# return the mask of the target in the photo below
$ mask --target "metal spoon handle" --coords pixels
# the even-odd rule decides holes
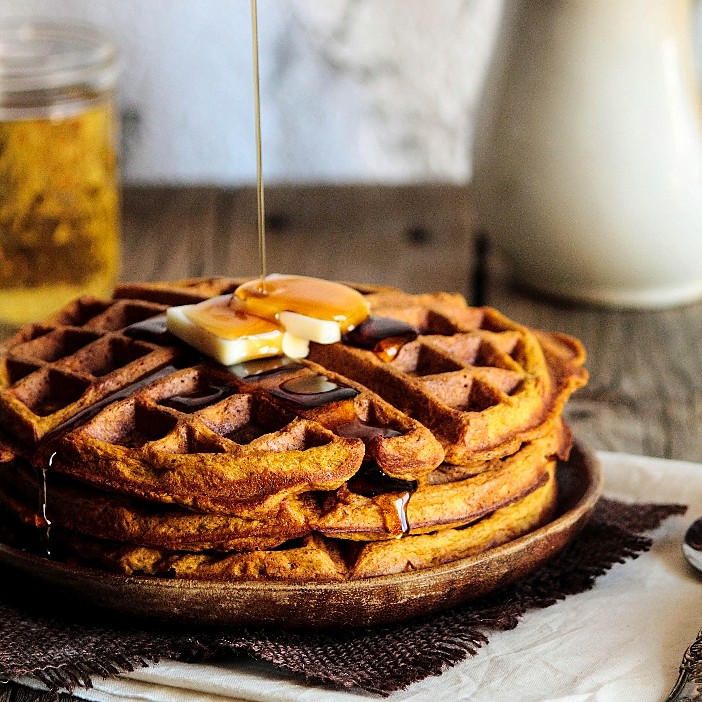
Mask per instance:
[[[676,684],[664,702],[702,702],[702,630],[700,630],[695,641],[690,645],[684,654],[680,667],[679,677]]]

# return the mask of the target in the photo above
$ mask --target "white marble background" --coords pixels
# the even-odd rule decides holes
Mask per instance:
[[[470,174],[469,150],[474,114],[500,14],[502,0],[259,0],[259,26],[264,173],[269,182],[369,181],[404,182],[435,180],[463,182]],[[119,101],[124,118],[122,174],[126,182],[200,183],[235,184],[252,182],[255,177],[250,8],[248,0],[0,0],[0,19],[13,16],[76,17],[108,28],[122,48],[122,72]]]

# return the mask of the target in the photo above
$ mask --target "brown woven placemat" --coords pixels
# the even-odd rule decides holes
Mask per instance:
[[[559,555],[534,574],[506,588],[458,608],[417,621],[374,628],[341,630],[329,633],[303,633],[258,629],[201,629],[127,625],[111,622],[77,621],[46,615],[0,599],[0,679],[9,680],[31,675],[54,691],[90,685],[90,676],[112,676],[166,658],[190,661],[248,655],[299,674],[311,681],[358,688],[386,695],[435,674],[461,661],[487,643],[489,632],[512,629],[528,609],[546,607],[565,597],[590,589],[597,578],[614,565],[648,550],[653,542],[645,534],[670,516],[685,513],[685,506],[673,504],[630,504],[602,498],[583,532]],[[45,593],[48,603],[52,593]]]

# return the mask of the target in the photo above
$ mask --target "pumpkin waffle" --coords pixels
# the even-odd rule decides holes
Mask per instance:
[[[57,450],[51,444],[43,449],[53,471],[79,479],[101,488],[153,501],[179,504],[197,509],[230,513],[235,510],[248,517],[271,509],[287,496],[311,490],[323,490],[337,488],[357,472],[365,452],[363,441],[337,436],[317,423],[278,410],[265,396],[255,392],[238,392],[234,385],[214,384],[222,378],[218,369],[200,366],[179,371],[156,381],[128,399],[113,403],[84,425],[63,437]],[[224,398],[194,412],[168,406],[176,397],[179,402],[195,397],[200,405],[203,396]]]
[[[113,403],[88,422],[63,437],[58,451],[49,443],[42,453],[52,452],[52,470],[88,482],[97,487],[155,501],[173,502],[194,508],[253,516],[261,510],[267,511],[287,496],[313,490],[336,490],[357,472],[365,457],[371,458],[389,475],[396,469],[401,477],[413,479],[432,471],[443,458],[440,446],[423,426],[403,415],[365,389],[358,389],[330,372],[322,375],[310,364],[285,364],[256,381],[256,374],[239,378],[229,370],[204,364],[174,372],[135,392],[130,398]],[[286,389],[320,382],[333,384],[338,397],[331,415],[328,407],[294,407],[286,396],[297,397]],[[404,461],[408,445],[417,448]],[[271,375],[276,379],[273,388],[266,387]],[[356,435],[370,434],[365,442]],[[311,394],[300,394],[305,402]]]
[[[416,339],[391,338],[369,343],[357,329],[341,343],[325,345],[311,343],[308,359],[376,392],[392,405],[427,426],[444,447],[446,462],[464,467],[464,474],[478,470],[493,458],[512,454],[523,442],[554,431],[568,397],[587,382],[583,344],[568,335],[530,329],[511,320],[490,307],[469,307],[462,295],[451,293],[407,294],[393,287],[351,284],[367,298],[372,317],[403,322],[414,327]],[[178,281],[166,284],[134,284],[116,289],[116,295],[136,295],[164,300],[164,290],[173,295],[188,293],[192,302],[235,290],[241,279],[213,278]]]
[[[336,538],[371,541],[425,533],[469,524],[492,512],[522,499],[547,483],[556,459],[567,455],[571,446],[570,432],[563,430],[524,445],[514,455],[491,461],[489,466],[479,473],[466,478],[455,480],[440,467],[416,485],[388,485],[385,492],[364,489],[362,474],[349,481],[326,500],[314,527],[319,532]]]
[[[206,359],[167,332],[164,313],[168,306],[195,303],[234,291],[242,279],[212,278],[119,286],[112,301],[82,298],[49,319],[21,330],[0,348],[0,506],[8,521],[40,534],[51,523],[51,552],[76,562],[96,564],[118,572],[206,579],[346,580],[435,565],[488,548],[532,529],[548,518],[555,499],[554,463],[568,454],[572,439],[560,416],[567,397],[586,380],[582,347],[568,336],[528,330],[489,308],[470,308],[458,294],[410,295],[386,286],[354,286],[370,302],[371,321],[381,319],[385,335],[377,341],[363,324],[336,345],[312,344],[309,359],[266,358],[227,367]]]
[[[483,551],[511,540],[543,524],[553,512],[556,500],[555,461],[544,485],[521,500],[494,512],[474,524],[390,541],[371,542],[358,547],[357,543],[335,539],[316,534],[287,542],[278,548],[229,553],[172,551],[91,538],[63,529],[52,530],[52,546],[64,560],[82,565],[97,566],[126,574],[210,580],[279,580],[295,582],[338,581],[374,577],[439,565]]]
[[[278,546],[291,539],[317,533],[349,540],[381,540],[435,531],[471,523],[494,511],[519,500],[543,486],[549,478],[553,461],[570,448],[570,436],[565,428],[561,434],[541,439],[523,447],[514,456],[495,460],[491,468],[467,479],[452,481],[439,468],[417,483],[387,478],[376,468],[365,468],[336,491],[317,491],[287,497],[266,512],[253,517],[241,516],[245,509],[232,514],[193,511],[173,505],[141,500],[94,488],[84,483],[52,472],[50,477],[41,477],[35,469],[19,460],[0,471],[0,500],[26,524],[42,523],[43,515],[38,513],[40,490],[45,490],[46,518],[52,525],[93,537],[174,550],[250,551]]]
[[[0,347],[0,421],[5,433],[29,449],[36,447],[40,440],[78,414],[97,405],[120,390],[128,390],[137,381],[172,363],[184,353],[182,347],[163,345],[149,340],[135,339],[124,333],[125,329],[165,312],[165,306],[139,300],[106,301],[86,297],[77,300],[49,319],[21,330]]]
[[[52,525],[92,537],[176,550],[200,551],[205,550],[228,551],[244,551],[273,548],[289,540],[309,534],[311,517],[318,509],[316,500],[308,495],[289,498],[260,518],[246,518],[236,515],[197,512],[166,504],[139,500],[95,489],[86,484],[53,473],[45,478],[25,463],[17,461],[0,473],[0,504],[5,511],[15,515],[24,525],[33,526],[44,523],[44,515],[40,513],[38,496],[45,490],[46,518]]]
[[[491,513],[478,521],[464,526],[437,530],[429,533],[416,535],[393,541],[373,541],[365,544],[356,555],[350,573],[350,578],[367,578],[433,567],[473,555],[508,542],[548,522],[554,513],[557,501],[557,486],[555,478],[556,461],[550,461],[547,467],[547,477],[543,485],[523,498]]]
[[[406,322],[416,327],[417,338],[398,342],[391,357],[379,352],[372,336],[368,345],[359,329],[348,336],[344,343],[325,345],[311,344],[309,359],[363,384],[429,428],[444,446],[447,463],[478,468],[493,458],[511,454],[524,442],[552,431],[568,397],[587,380],[584,351],[579,342],[565,335],[533,331],[508,319],[492,308],[470,308],[461,296],[443,293],[413,296],[391,290],[367,294],[372,316]]]

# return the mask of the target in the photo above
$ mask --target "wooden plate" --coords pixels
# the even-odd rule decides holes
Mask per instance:
[[[559,464],[557,474],[560,494],[558,516],[542,528],[489,551],[435,568],[355,581],[313,584],[203,581],[124,576],[88,568],[70,566],[0,544],[0,563],[16,577],[11,580],[21,589],[30,588],[64,607],[74,605],[84,611],[89,604],[118,614],[189,624],[240,625],[272,625],[292,627],[316,628],[343,625],[369,625],[401,620],[447,608],[504,586],[533,571],[566,546],[584,526],[601,493],[602,481],[599,463],[592,452],[577,443],[568,462]]]

